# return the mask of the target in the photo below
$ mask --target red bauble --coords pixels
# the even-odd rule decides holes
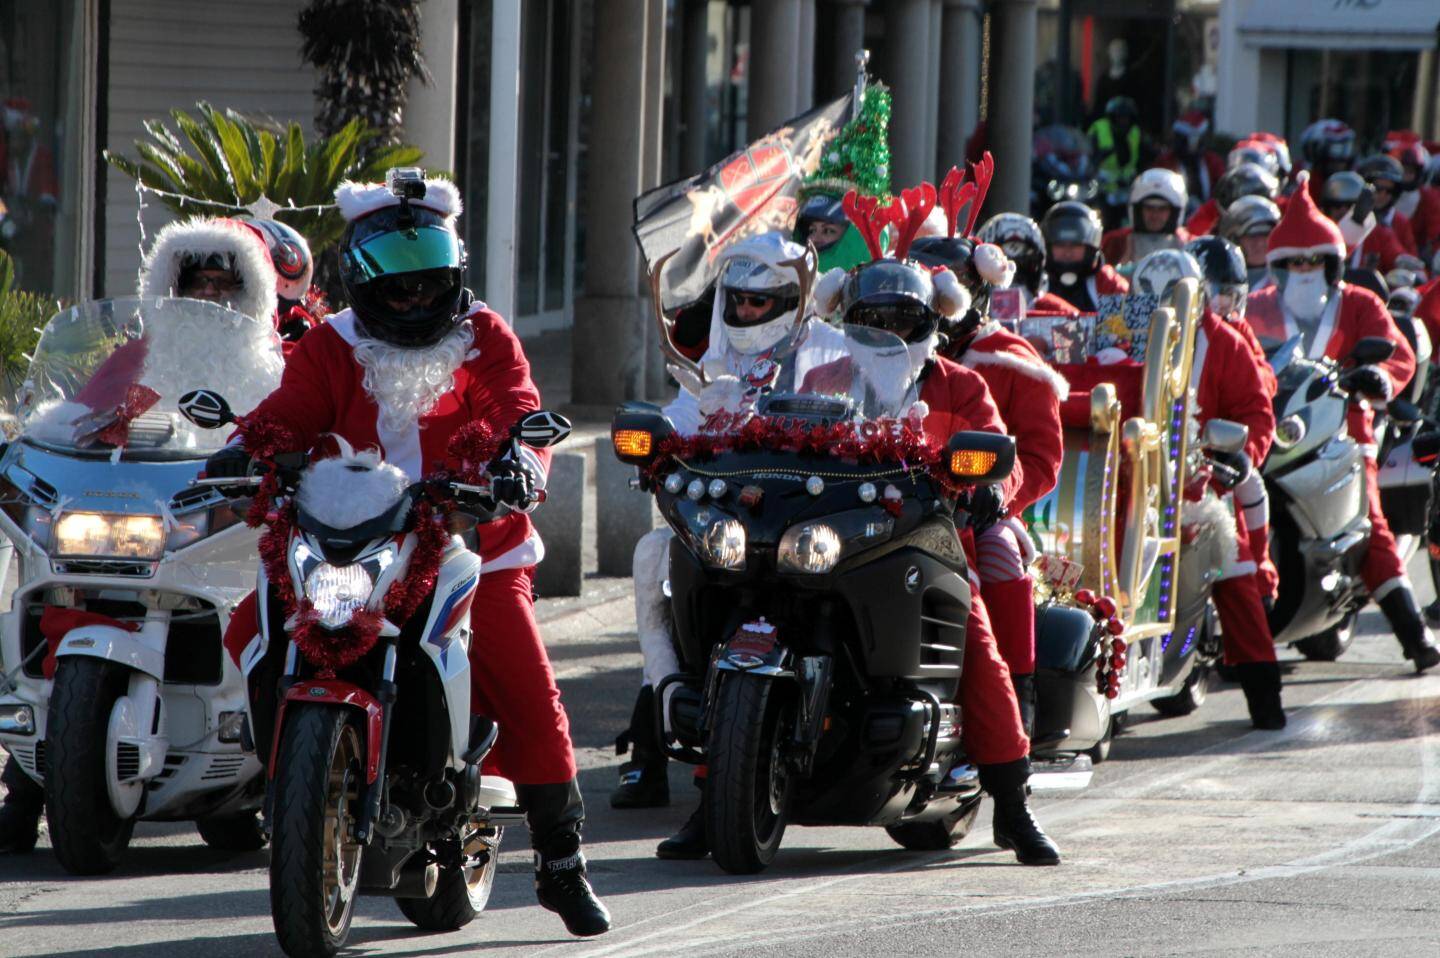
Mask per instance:
[[[1124,633],[1126,628],[1124,621],[1118,618],[1112,617],[1106,621],[1106,630],[1113,636],[1118,636]]]
[[[1124,653],[1128,648],[1128,644],[1122,639],[1116,638],[1111,641],[1111,647],[1114,652]]]
[[[1094,606],[1096,615],[1102,619],[1108,619],[1114,616],[1116,612],[1116,605],[1114,600],[1108,596],[1101,596],[1095,601]]]
[[[1092,590],[1086,589],[1079,589],[1074,595],[1075,601],[1082,606],[1093,606],[1096,600],[1095,594]]]

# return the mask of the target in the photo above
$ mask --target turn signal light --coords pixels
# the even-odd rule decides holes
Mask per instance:
[[[963,478],[983,476],[993,468],[998,458],[996,453],[992,451],[972,450],[956,450],[951,453],[949,468],[954,476]]]
[[[615,431],[612,435],[612,443],[617,456],[623,460],[628,459],[643,459],[651,456],[654,445],[653,437],[650,432],[636,429],[623,429]]]

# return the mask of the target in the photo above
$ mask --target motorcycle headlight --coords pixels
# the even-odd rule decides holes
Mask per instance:
[[[1293,414],[1284,418],[1277,424],[1274,439],[1274,445],[1282,450],[1287,450],[1295,446],[1305,437],[1307,429],[1305,422],[1298,414]]]
[[[843,549],[840,536],[832,527],[824,523],[809,523],[790,527],[783,535],[778,548],[778,568],[783,571],[801,573],[822,574],[831,571],[839,562]]]
[[[739,571],[745,569],[747,536],[743,525],[734,518],[724,517],[714,521],[697,541],[701,558],[712,567],[733,571]]]
[[[1059,201],[1064,195],[1064,185],[1058,181],[1053,179],[1047,182],[1046,191],[1049,198],[1054,201]]]
[[[304,580],[304,592],[314,608],[323,627],[333,629],[344,626],[355,612],[365,606],[373,590],[374,583],[364,566],[359,562],[337,567],[321,560],[310,569]]]
[[[61,515],[54,528],[51,553],[58,556],[122,558],[156,560],[162,557],[166,543],[164,524],[158,516],[85,512],[69,512]]]

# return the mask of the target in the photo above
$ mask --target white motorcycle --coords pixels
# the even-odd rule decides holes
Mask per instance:
[[[270,325],[202,301],[121,299],[83,304],[52,317],[38,342],[18,412],[20,435],[0,455],[0,531],[16,545],[20,581],[0,628],[0,741],[30,777],[43,784],[51,841],[61,865],[76,875],[106,873],[118,865],[137,821],[195,820],[206,843],[231,850],[256,849],[265,844],[255,814],[262,800],[261,765],[242,745],[247,700],[240,672],[221,644],[232,609],[253,587],[256,534],[218,490],[191,485],[207,457],[225,441],[224,434],[200,430],[180,414],[177,397],[200,385],[221,382],[240,407],[249,410],[278,385],[282,364],[278,342]]]

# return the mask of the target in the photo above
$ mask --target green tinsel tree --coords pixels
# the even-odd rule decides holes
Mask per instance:
[[[890,91],[881,82],[868,83],[860,114],[846,124],[827,147],[816,170],[806,181],[801,194],[809,195],[819,193],[841,196],[853,188],[859,193],[887,200],[890,195],[888,129],[892,107]]]

